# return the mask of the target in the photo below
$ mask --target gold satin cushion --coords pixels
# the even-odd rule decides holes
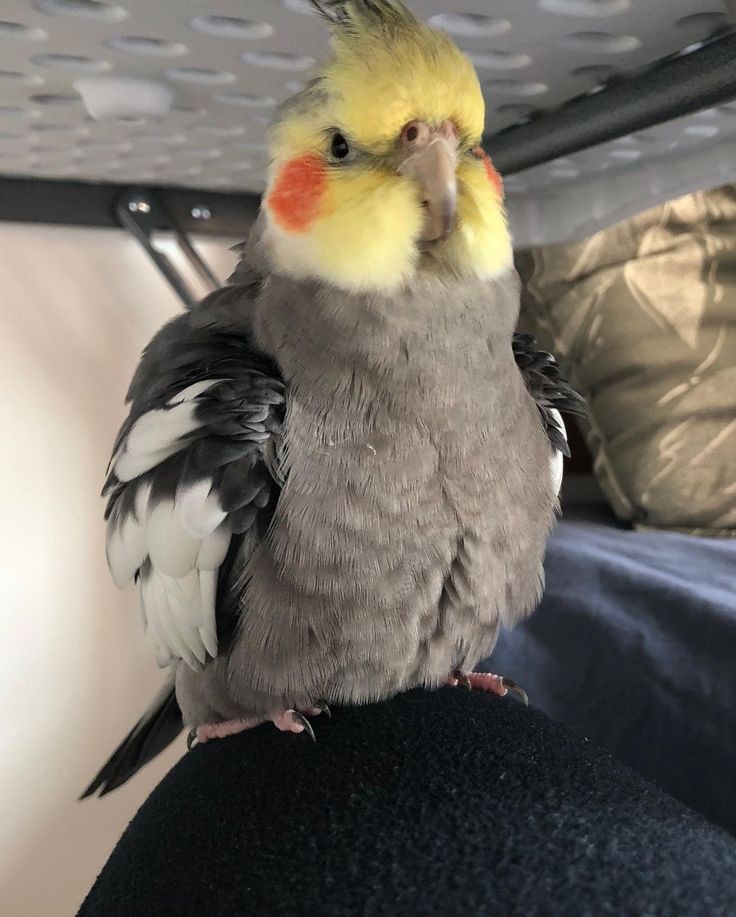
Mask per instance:
[[[584,432],[594,460],[595,473],[617,516],[640,527],[676,529],[706,535],[736,535],[736,184],[688,195],[618,224],[580,243],[546,246],[517,253],[517,266],[525,284],[521,325],[560,358],[588,403],[588,423]]]

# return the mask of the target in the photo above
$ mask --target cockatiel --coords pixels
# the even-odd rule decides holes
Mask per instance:
[[[271,720],[282,731],[312,731],[307,719],[334,703],[348,705],[377,701],[414,687],[459,682],[505,693],[508,684],[494,675],[471,676],[473,666],[492,651],[501,624],[511,625],[532,611],[542,594],[544,542],[554,520],[566,441],[559,409],[576,409],[579,401],[548,354],[534,352],[532,339],[514,334],[520,302],[499,177],[481,146],[485,105],[473,66],[447,36],[423,24],[398,0],[312,0],[332,28],[333,56],[310,84],[282,108],[271,134],[268,188],[239,265],[226,286],[162,328],[147,347],[129,390],[130,413],[117,438],[106,484],[109,564],[117,585],[138,581],[145,624],[157,643],[160,664],[170,666],[171,681],[84,794],[117,788],[187,726],[201,743]]]

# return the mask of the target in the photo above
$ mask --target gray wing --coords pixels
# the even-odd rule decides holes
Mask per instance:
[[[513,337],[512,346],[515,360],[536,403],[552,446],[565,455],[570,456],[560,412],[584,416],[584,401],[565,377],[553,355],[547,352],[537,350],[532,335],[517,333]]]
[[[513,336],[512,346],[515,360],[538,409],[552,448],[551,471],[555,491],[559,494],[563,471],[563,455],[570,456],[565,426],[561,412],[584,416],[584,401],[563,375],[553,355],[547,352],[537,350],[532,335],[518,333]]]
[[[224,325],[217,320],[217,308],[204,312],[201,307],[166,324],[146,348],[128,394],[132,409],[117,438],[103,494],[109,497],[107,512],[107,558],[115,582],[121,587],[134,579],[140,584],[143,618],[158,647],[159,664],[165,665],[179,658],[195,668],[218,653],[218,582],[227,559],[243,541],[244,534],[269,521],[280,487],[271,471],[278,448],[285,407],[285,387],[275,364],[254,346],[242,325]]]

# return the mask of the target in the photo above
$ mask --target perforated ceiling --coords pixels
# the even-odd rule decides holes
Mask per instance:
[[[0,174],[159,184],[258,192],[265,186],[265,130],[276,105],[298,89],[327,48],[327,31],[306,0],[42,0],[2,0],[0,30]],[[719,0],[416,0],[411,4],[418,13],[451,33],[476,62],[488,102],[487,129],[491,133],[588,90],[614,75],[636,69],[704,39],[728,24]],[[523,205],[556,188],[581,186],[620,174],[643,175],[642,167],[680,150],[686,160],[695,149],[712,150],[714,143],[736,141],[736,106],[724,106],[509,178],[508,195]],[[145,78],[171,88],[171,110],[162,116],[92,120],[74,86],[82,78],[100,75]],[[728,166],[715,166],[714,181],[730,174]]]

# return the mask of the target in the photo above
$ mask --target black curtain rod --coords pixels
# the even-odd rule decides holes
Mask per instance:
[[[501,174],[512,174],[691,113],[728,102],[736,98],[736,33],[731,32],[690,51],[667,58],[647,69],[621,79],[592,94],[577,97],[555,110],[485,138],[484,144]]]

